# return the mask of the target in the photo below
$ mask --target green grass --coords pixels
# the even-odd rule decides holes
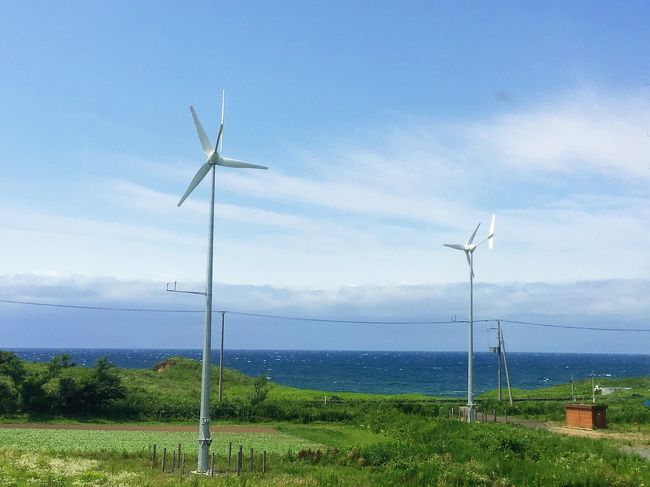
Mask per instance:
[[[621,390],[605,396],[596,395],[598,401],[610,401],[625,398],[635,399],[636,398],[650,398],[650,377],[618,378],[604,378],[600,377],[595,380],[596,384],[606,387],[629,387],[629,390]],[[571,398],[572,394],[572,389],[570,383],[532,389],[513,389],[513,398]],[[592,396],[591,391],[591,378],[587,379],[574,381],[574,389],[578,399],[582,401],[591,401]],[[479,398],[497,398],[497,391],[493,390],[480,395]],[[503,393],[507,399],[507,392],[505,389]]]
[[[307,425],[286,423],[282,423],[277,426],[280,431],[312,441],[332,448],[345,449],[349,449],[356,446],[362,446],[383,441],[388,441],[389,437],[380,433],[374,433],[358,426],[343,424],[319,423]]]

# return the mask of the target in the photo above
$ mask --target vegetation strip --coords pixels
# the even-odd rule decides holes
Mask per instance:
[[[0,429],[42,429],[65,430],[90,430],[113,431],[149,431],[172,432],[193,432],[197,430],[196,425],[185,425],[163,424],[158,425],[136,424],[113,424],[91,423],[0,423]],[[212,425],[210,430],[214,433],[247,433],[274,434],[278,432],[276,428],[260,425]]]
[[[5,448],[35,451],[88,451],[140,452],[147,451],[154,444],[171,448],[181,444],[184,452],[196,453],[197,449],[196,432],[129,431],[75,430],[23,429],[1,429],[0,434],[0,448]],[[265,450],[274,453],[285,453],[290,450],[295,451],[323,448],[322,444],[285,433],[277,432],[271,434],[247,433],[217,433],[213,437],[212,450],[225,452],[229,441],[234,445],[241,445],[261,451]]]

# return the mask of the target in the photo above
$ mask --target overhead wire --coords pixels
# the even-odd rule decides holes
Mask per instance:
[[[222,313],[239,316],[278,320],[336,324],[398,325],[441,325],[463,323],[468,323],[468,320],[416,321],[359,320],[345,319],[333,319],[257,313],[228,310],[214,310],[213,313]],[[20,300],[0,299],[0,303],[68,309],[81,309],[85,310],[152,313],[170,313],[174,314],[193,313],[204,313],[206,310],[192,309],[142,308],[134,307],[122,307],[52,303]],[[565,329],[573,329],[591,331],[624,332],[633,332],[650,333],[650,328],[624,328],[591,326],[533,322],[518,320],[498,319],[490,319],[474,320],[474,323],[489,323],[498,322],[526,326],[532,326]]]
[[[497,319],[486,320],[487,321],[494,322],[499,321],[502,323],[507,323],[519,325],[567,329],[574,329],[596,331],[628,332],[650,332],[650,329],[646,328],[627,328],[605,327],[600,327],[584,325],[572,325],[548,323],[530,322],[517,320]]]

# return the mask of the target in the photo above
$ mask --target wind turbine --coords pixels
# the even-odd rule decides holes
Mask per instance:
[[[193,107],[190,108],[199,138],[207,159],[197,172],[177,205],[179,207],[208,173],[212,170],[211,198],[209,224],[209,238],[205,295],[206,303],[204,342],[202,357],[202,381],[199,432],[199,448],[197,472],[203,473],[208,471],[209,457],[209,449],[211,438],[209,426],[210,420],[210,366],[211,334],[212,302],[213,256],[214,212],[215,188],[215,166],[222,166],[236,168],[268,169],[267,167],[224,157],[221,154],[223,143],[225,91],[222,95],[221,114],[221,123],[218,130],[216,143],[213,147]]]
[[[473,254],[476,249],[487,240],[489,248],[492,251],[495,225],[495,215],[492,216],[489,233],[484,239],[475,244],[473,242],[481,223],[479,223],[465,244],[443,244],[453,249],[464,251],[466,256],[470,271],[470,300],[468,330],[468,392],[467,415],[467,422],[475,422],[475,406],[473,398],[473,282],[474,278],[473,265]]]

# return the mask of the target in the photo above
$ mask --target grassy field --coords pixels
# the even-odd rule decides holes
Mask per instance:
[[[188,466],[196,465],[196,432],[104,431],[0,429],[0,485],[162,486],[171,485],[315,485],[394,486],[415,485],[466,486],[650,486],[650,464],[639,456],[623,453],[615,442],[589,438],[570,437],[510,424],[468,424],[447,418],[448,408],[460,405],[427,400],[422,396],[386,396],[301,390],[274,384],[262,384],[235,371],[225,370],[225,401],[219,406],[216,398],[218,369],[213,368],[213,422],[262,422],[277,429],[278,433],[217,433],[212,446],[217,456],[218,475],[213,478],[180,476],[180,472],[162,473],[159,464],[152,470],[150,445],[175,449],[179,443],[188,455]],[[131,421],[194,423],[198,415],[200,363],[175,357],[161,370],[115,370],[126,387],[126,397],[110,403],[99,415],[102,422]],[[602,385],[632,388],[597,398],[610,406],[615,426],[650,423],[641,400],[649,394],[650,378],[606,381]],[[237,477],[227,465],[225,454],[228,441],[249,451],[268,451],[268,471],[264,476],[258,471]],[[480,397],[481,408],[509,408],[510,414],[562,417],[563,402],[521,402],[512,407],[496,403],[493,392]],[[570,385],[527,391],[516,391],[516,397],[549,398],[570,394]],[[90,370],[73,366],[62,371],[64,377],[81,379]],[[72,419],[90,422],[99,418],[79,416],[47,417],[48,421],[65,422]],[[56,381],[44,385],[55,395]],[[33,372],[45,365],[29,364]],[[19,416],[22,420],[34,420],[34,416]],[[16,416],[3,418],[14,422]],[[577,386],[587,390],[583,382]]]
[[[222,444],[217,456],[218,475],[214,478],[186,477],[182,481],[191,485],[377,485],[568,486],[650,486],[650,465],[634,455],[625,455],[605,442],[582,438],[571,438],[512,425],[480,424],[469,425],[461,422],[404,414],[389,406],[365,417],[363,425],[286,425],[284,435],[266,435],[272,442],[278,439],[277,448],[268,456],[268,472],[262,477],[258,458],[254,472],[237,477],[227,465]],[[150,449],[135,443],[154,439],[132,434],[111,435],[110,441],[78,439],[65,430],[49,430],[47,435],[34,438],[51,448],[38,450],[18,439],[14,446],[0,445],[0,485],[89,485],[156,486],[181,484],[180,472],[162,474],[159,464],[152,470]],[[180,440],[194,444],[197,439],[174,433],[169,438],[172,449]],[[78,441],[87,441],[84,451],[65,448]],[[120,435],[139,439],[121,452],[124,440]],[[308,446],[302,450],[282,451],[288,444]],[[187,465],[194,466],[196,459],[191,454]],[[260,439],[250,437],[249,445]]]
[[[650,407],[644,406],[644,400],[650,399],[650,377],[638,378],[598,378],[597,384],[602,386],[621,389],[607,395],[596,394],[596,403],[608,406],[607,415],[611,426],[616,429],[633,430],[643,430],[650,427]],[[517,399],[537,399],[564,398],[564,400],[550,401],[527,401],[515,402],[514,407],[507,406],[507,401],[499,404],[496,400],[497,394],[495,390],[478,396],[479,401],[488,410],[495,408],[502,412],[506,407],[511,415],[520,415],[534,419],[564,421],[564,405],[572,400],[572,388],[570,383],[560,385],[528,390],[517,389],[513,390],[513,397]],[[591,403],[592,399],[590,379],[575,381],[574,388],[577,402]],[[507,393],[504,390],[504,396],[507,400]]]

